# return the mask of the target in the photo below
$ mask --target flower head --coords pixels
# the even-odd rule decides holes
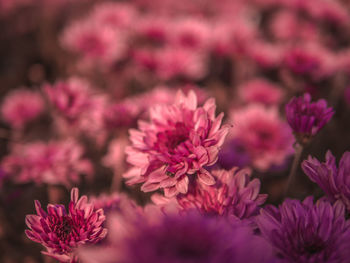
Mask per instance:
[[[176,100],[173,105],[157,105],[150,110],[150,123],[139,122],[139,130],[130,130],[130,137],[132,144],[126,151],[128,156],[128,162],[136,167],[124,175],[129,178],[129,184],[144,183],[141,189],[146,192],[153,191],[159,188],[163,188],[166,196],[173,196],[179,193],[186,193],[189,185],[191,181],[196,180],[202,184],[211,185],[215,183],[214,179],[204,167],[213,165],[216,162],[219,149],[223,143],[228,131],[228,126],[220,127],[223,116],[222,114],[215,118],[215,101],[212,99],[207,100],[202,107],[197,107],[197,98],[194,92],[190,91],[186,97],[182,92],[178,92]]]
[[[262,171],[269,169],[273,165],[282,165],[286,159],[293,151],[292,145],[293,143],[293,137],[290,129],[287,124],[279,116],[278,110],[275,107],[267,108],[259,104],[250,104],[247,107],[233,111],[231,117],[233,125],[231,137],[240,141],[249,154],[252,160],[253,166]]]
[[[87,249],[82,251],[82,257],[86,263],[94,263],[98,262],[103,263],[111,262],[124,263],[146,263],[150,262],[157,263],[212,263],[220,262],[224,263],[233,262],[241,263],[258,262],[268,262],[271,255],[271,249],[267,243],[260,237],[253,235],[250,229],[238,223],[231,225],[228,221],[221,218],[209,218],[194,212],[181,215],[177,214],[157,214],[157,216],[149,212],[136,218],[122,217],[119,216],[110,222],[110,243],[104,247]]]
[[[42,98],[39,93],[23,89],[19,89],[12,92],[6,96],[1,106],[1,110],[2,116],[6,122],[7,122],[14,128],[22,128],[28,122],[34,119],[39,116],[39,115],[43,110],[44,106],[44,102]]]
[[[47,144],[42,142],[36,142],[20,145],[15,145],[12,150],[11,153],[2,160],[2,167],[6,173],[12,176],[16,182],[23,183],[34,182],[38,184],[44,183],[51,184],[61,184],[69,186],[80,181],[80,175],[84,174],[91,175],[93,168],[89,160],[83,158],[82,156],[84,152],[82,147],[73,140],[69,140],[65,141],[52,141]]]
[[[323,163],[320,162],[315,158],[310,157],[302,163],[302,169],[311,180],[319,185],[322,189],[333,202],[340,199],[346,207],[349,212],[350,210],[350,152],[345,152],[342,157],[339,163],[339,168],[337,168],[335,158],[329,150],[326,155],[326,161]]]
[[[247,169],[238,170],[237,167],[228,171],[224,170],[216,170],[211,173],[215,176],[217,183],[212,186],[199,186],[190,188],[188,194],[181,194],[177,195],[176,200],[181,210],[186,210],[194,208],[198,209],[202,213],[211,215],[230,216],[240,219],[247,219],[257,214],[260,205],[262,205],[266,199],[267,195],[259,194],[260,188],[260,183],[259,179],[250,180],[251,171]],[[156,195],[152,199],[157,203],[166,201],[164,200],[166,199]]]
[[[346,221],[344,215],[344,207],[339,201],[332,206],[329,202],[320,200],[314,205],[312,197],[308,197],[302,202],[295,200],[287,200],[278,208],[271,206],[261,210],[260,214],[257,218],[257,222],[262,234],[275,248],[278,254],[288,262],[311,263],[340,263],[349,261],[341,258],[342,252],[340,246],[346,236],[349,243],[350,232],[349,231],[349,222]]]
[[[286,106],[286,116],[287,120],[293,131],[299,143],[304,144],[308,142],[310,138],[317,134],[329,121],[333,115],[334,111],[332,107],[327,107],[326,101],[322,99],[315,102],[311,102],[311,96],[307,93],[302,97],[293,97],[290,102]]]
[[[78,198],[79,192],[77,188],[73,188],[71,192],[71,199],[67,212],[63,205],[57,205],[49,204],[46,213],[42,208],[40,202],[36,200],[35,204],[37,215],[26,215],[26,224],[30,229],[25,231],[26,235],[32,240],[43,245],[47,250],[42,252],[62,262],[71,262],[76,261],[75,249],[79,246],[85,244],[93,244],[103,239],[107,235],[107,230],[100,225],[106,220],[102,209],[95,210],[93,205],[87,202],[87,197],[85,196]]]

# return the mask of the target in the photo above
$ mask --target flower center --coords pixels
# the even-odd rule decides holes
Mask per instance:
[[[171,154],[175,153],[178,146],[182,144],[187,140],[189,136],[189,132],[187,128],[183,123],[176,123],[174,129],[164,131],[157,134],[158,140],[155,145],[155,147],[159,150],[163,152],[165,151]]]
[[[58,219],[53,225],[53,229],[52,229],[59,239],[63,241],[68,239],[68,238],[71,234],[73,227],[73,223],[71,218],[67,216],[65,216],[63,217]]]

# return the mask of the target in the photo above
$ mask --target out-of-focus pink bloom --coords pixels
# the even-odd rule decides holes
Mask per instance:
[[[285,106],[287,120],[295,135],[298,142],[302,144],[306,143],[314,136],[329,122],[333,115],[334,111],[332,107],[327,107],[327,102],[323,99],[316,102],[311,102],[311,96],[307,93],[300,97],[293,97],[289,103]]]
[[[158,53],[159,59],[159,67],[156,73],[162,79],[167,80],[179,77],[187,78],[197,80],[201,78],[205,75],[207,71],[206,64],[206,57],[200,53],[178,48],[167,48]]]
[[[46,183],[49,184],[62,184],[69,187],[72,183],[76,183],[80,181],[80,174],[92,175],[93,169],[92,165],[89,160],[83,158],[83,148],[78,144],[70,139],[66,141],[52,141],[47,144],[42,142],[37,142],[20,145],[15,145],[12,149],[11,153],[2,160],[2,167],[6,173],[10,175],[16,182],[23,183],[34,182],[38,184]]]
[[[289,155],[293,153],[293,147],[294,139],[291,130],[286,122],[280,119],[278,111],[276,107],[267,108],[259,104],[251,104],[244,108],[238,110],[234,110],[231,114],[231,121],[233,125],[231,137],[240,140],[252,158],[252,162],[255,168],[263,171],[268,169],[273,165],[281,165]]]
[[[168,199],[162,196],[156,194],[151,198],[156,204],[161,205],[174,201],[178,204],[181,210],[197,209],[204,214],[226,216],[241,219],[248,219],[258,214],[259,206],[265,202],[267,195],[259,194],[260,188],[260,183],[259,179],[250,180],[251,171],[247,169],[240,170],[236,167],[228,171],[226,170],[216,170],[212,171],[212,174],[217,180],[216,184],[212,186],[202,186],[190,187],[188,194],[180,194],[173,199]]]
[[[187,193],[188,187],[192,180],[196,180],[200,183],[207,185],[211,185],[215,183],[214,179],[205,168],[214,164],[217,160],[218,152],[228,132],[228,126],[220,127],[224,113],[215,118],[215,111],[216,107],[214,99],[210,99],[201,107],[197,107],[197,98],[194,92],[190,91],[186,97],[181,91],[177,93],[176,99],[174,105],[158,105],[150,109],[150,123],[139,122],[139,130],[130,130],[130,137],[132,144],[126,151],[128,156],[128,162],[135,167],[123,176],[129,178],[128,184],[144,183],[141,190],[146,192],[153,191],[159,188],[163,188],[166,196],[173,196],[179,193]]]
[[[260,78],[256,78],[242,84],[239,88],[240,97],[247,103],[261,103],[265,105],[278,105],[281,101],[283,96],[283,92],[281,88],[265,79]]]
[[[47,95],[54,108],[59,114],[70,122],[76,121],[80,116],[82,114],[92,106],[91,94],[92,92],[89,83],[82,79],[73,77],[65,81],[59,81],[52,85],[45,85],[43,88]]]
[[[136,16],[136,12],[135,8],[131,5],[126,3],[122,3],[106,2],[108,3],[103,3],[96,5],[91,15],[90,19],[103,26],[107,26],[113,28],[127,29],[135,22]]]
[[[172,40],[175,45],[179,46],[179,48],[185,48],[198,51],[203,49],[207,47],[209,43],[208,43],[210,35],[210,29],[209,25],[202,20],[193,18],[189,18],[185,19],[179,19],[174,26],[174,31],[172,34]]]
[[[63,46],[69,50],[81,55],[83,59],[96,61],[102,65],[109,64],[122,58],[125,54],[126,48],[125,39],[122,33],[110,27],[95,23],[95,21],[79,21],[74,23],[65,29],[61,41]]]
[[[318,35],[316,30],[317,30],[314,24],[310,23],[311,22],[304,21],[294,12],[290,10],[286,10],[279,12],[273,16],[270,25],[270,29],[275,38],[282,41],[295,40],[299,39],[306,40],[317,40]]]
[[[131,98],[130,99],[120,102],[121,103],[116,103],[106,107],[103,111],[103,116],[104,126],[108,129],[112,129],[126,127],[130,127],[137,123],[136,122],[136,121],[142,111],[141,110],[142,106],[133,103]]]
[[[260,41],[255,41],[248,46],[247,51],[247,55],[252,59],[260,66],[264,68],[267,68],[276,67],[280,65],[282,61],[283,49],[283,47],[279,46],[280,45],[267,43]]]
[[[18,129],[23,128],[25,124],[39,116],[42,112],[44,107],[44,101],[39,93],[23,89],[19,89],[14,91],[13,91],[7,95],[2,103],[1,108],[1,112],[3,119],[13,127]]]
[[[88,203],[86,195],[79,198],[79,192],[77,188],[73,188],[71,192],[71,199],[67,212],[63,205],[51,204],[47,205],[47,213],[43,210],[39,201],[35,200],[35,206],[37,215],[26,215],[26,224],[30,229],[25,231],[26,235],[33,241],[41,244],[47,249],[41,253],[52,257],[60,261],[69,263],[74,262],[78,262],[78,258],[74,251],[80,246],[86,244],[94,244],[103,239],[107,233],[107,229],[101,226],[105,220],[103,209],[95,210],[93,205]]]
[[[312,45],[306,44],[303,46],[294,47],[290,49],[286,49],[284,56],[284,61],[289,69],[296,74],[304,74],[313,76],[315,78],[319,78],[323,77],[328,76],[336,69],[337,63],[334,56],[327,50],[317,45],[311,44]]]
[[[163,17],[150,16],[146,16],[141,19],[140,19],[136,29],[139,38],[148,42],[151,44],[159,45],[163,45],[169,42],[171,31],[173,27],[173,26],[172,22],[167,19]]]

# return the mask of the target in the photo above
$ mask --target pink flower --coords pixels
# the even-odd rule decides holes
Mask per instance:
[[[144,183],[141,190],[147,192],[153,191],[159,188],[163,188],[166,196],[173,196],[179,193],[187,193],[188,186],[192,180],[196,180],[200,183],[207,185],[211,185],[215,183],[214,179],[204,167],[213,165],[216,162],[219,149],[223,143],[228,131],[227,125],[220,129],[223,113],[215,118],[215,101],[212,99],[207,100],[202,107],[197,107],[197,98],[194,92],[190,91],[186,97],[181,91],[177,93],[176,99],[174,105],[157,105],[150,109],[150,122],[139,122],[139,130],[130,130],[130,137],[132,145],[125,150],[128,156],[127,161],[135,167],[123,176],[129,178],[128,184]]]
[[[240,140],[243,145],[251,156],[254,167],[260,170],[266,170],[273,165],[281,165],[289,155],[293,153],[293,147],[294,139],[291,130],[286,122],[282,121],[279,116],[277,108],[267,108],[258,104],[252,104],[242,109],[233,111],[231,117],[233,127],[231,136],[236,139]]]
[[[195,50],[201,50],[209,45],[208,44],[210,33],[210,29],[209,25],[202,20],[193,18],[188,18],[186,19],[179,19],[174,26],[174,33],[172,34],[172,38],[175,45],[177,45],[181,48],[185,48]]]
[[[7,122],[14,128],[20,129],[24,127],[25,124],[39,116],[42,112],[44,107],[44,102],[42,98],[39,93],[23,89],[20,89],[13,91],[6,96],[1,106],[1,112],[3,119]]]
[[[37,142],[19,145],[15,145],[12,149],[11,153],[2,160],[2,167],[6,173],[12,176],[16,182],[23,183],[34,182],[38,184],[46,183],[49,184],[62,184],[69,187],[72,183],[76,183],[80,181],[80,175],[84,174],[91,175],[93,171],[93,167],[89,160],[83,158],[83,148],[74,141],[70,140],[65,141],[52,141],[47,144],[42,142]]]
[[[156,73],[162,80],[167,80],[180,77],[197,80],[204,77],[207,71],[206,64],[206,60],[205,56],[200,53],[180,48],[166,48],[157,54],[159,63],[158,70],[157,68]]]
[[[151,44],[159,45],[163,45],[167,43],[169,41],[171,30],[173,26],[172,22],[165,18],[156,16],[152,15],[154,16],[146,16],[141,19],[137,25],[137,27],[136,31],[138,35],[142,40],[146,40],[147,41]]]
[[[267,105],[277,105],[281,102],[283,94],[283,90],[276,85],[272,83],[267,80],[260,78],[256,78],[242,84],[239,88],[240,97],[247,103],[261,103]]]
[[[122,33],[113,28],[99,24],[92,20],[87,20],[85,21],[78,21],[66,28],[62,36],[61,42],[66,49],[79,54],[88,61],[95,61],[101,65],[108,65],[117,60],[121,59],[126,50],[125,39]]]
[[[136,11],[133,6],[125,3],[107,2],[96,5],[89,19],[96,21],[96,23],[101,25],[106,26],[113,28],[117,28],[126,29],[130,27],[135,21],[136,17]]]
[[[107,230],[101,226],[105,220],[103,209],[95,210],[93,205],[87,202],[87,197],[85,196],[78,198],[79,192],[77,188],[73,188],[71,192],[71,199],[67,212],[63,205],[48,204],[46,212],[42,209],[39,201],[35,200],[35,206],[37,215],[26,215],[26,223],[29,229],[25,231],[28,238],[35,242],[40,243],[47,249],[41,253],[52,257],[62,262],[76,262],[78,261],[75,249],[84,244],[94,244],[103,239],[107,235]]]
[[[259,194],[260,188],[260,183],[259,179],[250,179],[251,172],[248,168],[240,170],[236,167],[228,171],[226,170],[216,170],[211,173],[217,180],[217,184],[210,186],[200,186],[192,187],[187,194],[180,194],[176,196],[175,200],[181,210],[186,210],[194,208],[198,209],[202,213],[211,215],[230,216],[240,219],[247,219],[258,214],[259,206],[265,202],[267,195],[263,194]],[[159,195],[155,195],[151,198],[156,204],[161,205],[172,201],[174,199],[168,199]]]

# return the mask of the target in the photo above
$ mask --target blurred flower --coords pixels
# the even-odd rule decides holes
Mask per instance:
[[[280,119],[278,111],[276,107],[267,108],[259,104],[250,104],[244,108],[232,111],[230,118],[233,125],[232,132],[230,137],[240,141],[251,157],[252,161],[254,167],[260,170],[265,171],[273,165],[280,165],[285,161],[287,157],[293,153],[293,137],[290,129],[286,123]]]
[[[177,45],[181,48],[185,48],[195,50],[201,50],[207,47],[208,42],[210,34],[210,28],[208,24],[204,21],[199,19],[191,18],[181,19],[175,23],[174,28],[174,32],[172,35],[173,40],[175,45]]]
[[[329,202],[319,200],[314,206],[312,197],[308,197],[302,202],[295,200],[287,200],[278,208],[269,206],[261,210],[260,214],[257,218],[257,222],[262,234],[275,248],[277,253],[288,262],[309,263],[343,263],[348,262],[348,258],[341,258],[341,246],[344,241],[349,242],[350,238],[349,223],[344,216],[344,207],[339,201],[332,206]]]
[[[251,163],[251,159],[249,154],[240,140],[227,138],[220,151],[219,150],[218,160],[216,164],[220,167],[228,170],[234,167],[238,167],[242,168],[247,166]]]
[[[159,188],[163,188],[166,196],[173,196],[179,193],[186,193],[190,182],[194,179],[203,184],[210,185],[215,183],[214,179],[205,168],[214,164],[217,160],[218,152],[225,139],[228,129],[227,125],[220,128],[223,115],[223,113],[215,118],[215,109],[216,107],[214,99],[208,99],[202,107],[197,107],[197,98],[194,92],[190,91],[186,97],[181,91],[178,91],[174,105],[157,105],[150,109],[150,123],[139,122],[139,130],[130,130],[130,139],[133,145],[127,148],[128,162],[136,166],[123,176],[129,178],[128,184],[144,183],[141,190],[146,192],[153,191]]]
[[[23,128],[25,124],[39,116],[42,112],[44,108],[44,102],[40,94],[29,90],[22,89],[18,89],[9,93],[4,99],[1,106],[1,113],[4,120],[8,123],[14,128],[19,129]]]
[[[103,209],[95,210],[93,205],[87,202],[87,197],[83,196],[79,198],[79,192],[77,188],[73,188],[71,192],[71,200],[68,207],[68,213],[63,205],[48,204],[46,213],[41,207],[40,202],[36,200],[35,204],[37,215],[26,215],[26,224],[31,229],[25,231],[26,235],[33,241],[41,244],[47,249],[41,253],[52,257],[62,262],[77,262],[78,260],[74,249],[84,244],[94,244],[106,237],[107,230],[101,226],[105,220]]]
[[[110,224],[110,244],[99,248],[89,248],[82,250],[81,255],[84,262],[91,263],[123,262],[124,263],[144,263],[149,262],[158,263],[212,263],[220,262],[227,263],[231,262],[244,263],[255,262],[253,263],[268,262],[271,258],[271,249],[267,243],[260,237],[253,235],[251,230],[239,224],[230,225],[227,221],[219,218],[208,218],[193,212],[181,215],[175,214],[160,214],[156,216],[153,214],[129,218],[130,217],[116,217]]]
[[[63,47],[80,55],[88,61],[95,61],[101,65],[108,65],[120,59],[125,55],[126,47],[125,38],[122,32],[117,31],[117,29],[99,24],[90,19],[86,21],[78,21],[67,27],[63,33],[61,40]]]
[[[278,105],[281,101],[283,96],[283,92],[281,88],[265,79],[261,78],[256,78],[244,83],[240,85],[239,90],[240,96],[245,102],[250,103],[261,103],[265,105]]]
[[[327,108],[327,104],[325,100],[321,99],[316,102],[311,102],[311,96],[307,93],[300,97],[293,97],[289,103],[285,106],[287,120],[292,129],[297,140],[301,144],[305,144],[323,128],[329,121],[333,117],[334,111],[332,107]]]
[[[69,186],[80,181],[80,174],[92,175],[93,167],[89,160],[82,158],[83,153],[83,149],[77,142],[70,140],[64,141],[52,141],[47,144],[42,142],[36,142],[18,145],[14,145],[10,154],[3,159],[1,165],[5,172],[17,182],[22,183],[34,182],[38,184],[46,183],[49,184],[62,184],[68,187]]]
[[[329,150],[326,155],[326,160],[324,163],[320,163],[317,159],[310,156],[308,159],[303,161],[302,166],[303,170],[308,177],[314,182],[318,184],[327,195],[333,203],[338,200],[343,202],[349,212],[350,210],[350,183],[349,179],[350,173],[350,152],[345,152],[342,157],[339,163],[339,169],[336,165],[336,159]]]
[[[260,188],[260,183],[259,179],[250,179],[251,172],[248,168],[240,170],[236,167],[228,171],[224,170],[216,170],[212,171],[212,174],[217,180],[216,184],[212,186],[202,186],[190,187],[187,194],[180,194],[176,196],[176,201],[182,211],[195,208],[204,214],[226,216],[241,219],[247,219],[254,216],[258,213],[259,206],[265,202],[267,195],[259,194]],[[155,195],[151,198],[156,204],[161,205],[165,203],[173,201],[172,199],[166,200],[166,198],[159,195]]]

